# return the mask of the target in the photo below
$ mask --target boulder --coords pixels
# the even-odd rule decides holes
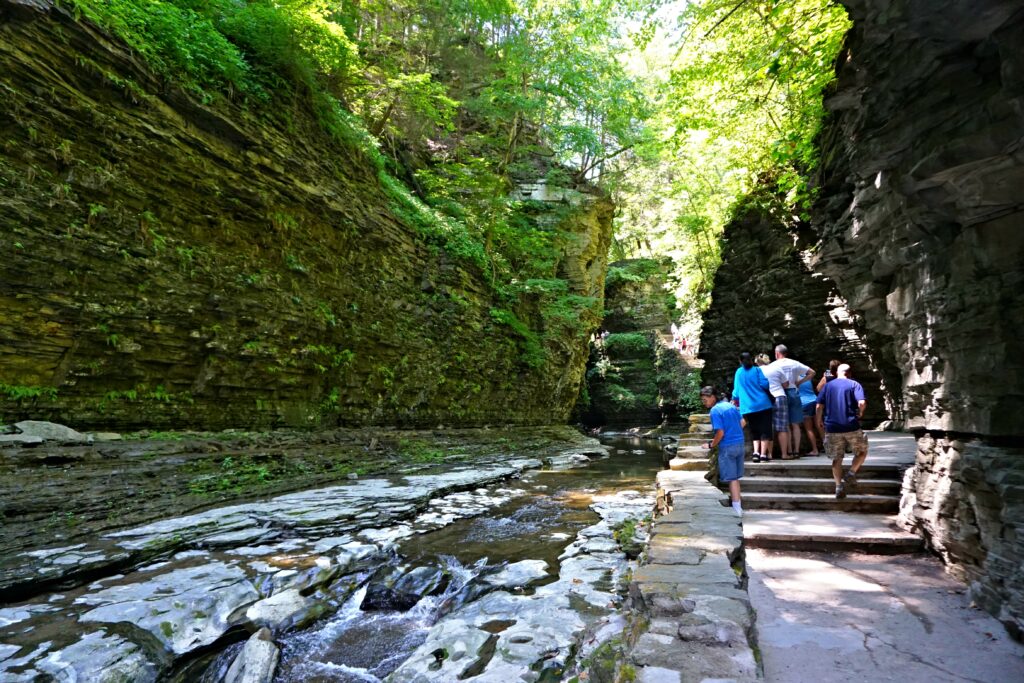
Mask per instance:
[[[46,441],[73,442],[90,442],[90,437],[66,426],[51,422],[28,420],[15,423],[14,425],[19,431],[21,437],[38,437]]]
[[[394,588],[401,592],[423,597],[441,593],[449,583],[450,575],[440,568],[423,566],[414,569],[400,577],[394,584]]]
[[[317,603],[312,599],[302,595],[298,589],[292,588],[276,593],[271,597],[258,601],[247,609],[245,615],[252,623],[269,628],[275,632],[301,621],[304,614],[308,614]]]
[[[364,611],[385,611],[389,610],[404,611],[410,609],[418,603],[422,596],[412,593],[404,592],[382,584],[370,584],[359,608]]]
[[[269,629],[262,628],[251,636],[239,654],[232,663],[224,679],[224,683],[271,683],[278,663],[280,653],[273,641]]]

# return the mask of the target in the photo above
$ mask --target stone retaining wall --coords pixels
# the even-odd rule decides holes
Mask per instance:
[[[636,570],[629,587],[633,607],[649,621],[646,631],[639,635],[630,654],[631,661],[639,670],[639,681],[677,682],[727,679],[739,682],[759,680],[760,673],[755,654],[754,615],[746,589],[746,576],[743,570],[743,542],[740,522],[731,509],[721,505],[722,493],[706,481],[702,472],[664,471],[658,474],[658,487],[670,495],[673,509],[654,521],[645,563]]]

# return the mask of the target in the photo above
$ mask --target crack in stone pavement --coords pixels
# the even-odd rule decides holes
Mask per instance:
[[[873,638],[877,640],[885,646],[916,663],[941,672],[949,676],[957,681],[967,681],[971,683],[990,683],[992,682],[970,677],[963,674],[953,672],[931,662],[926,661],[919,656],[913,653],[902,649],[873,633],[868,633],[856,624],[852,623],[848,623],[849,626],[863,635],[865,639],[865,647],[871,655],[872,661],[878,666],[878,662],[874,659],[873,652],[867,645],[868,638]]]
[[[919,609],[913,605],[906,599],[892,591],[891,587],[875,577],[872,577],[870,573],[853,569],[837,563],[829,563],[836,568],[854,575],[867,583],[871,583],[876,585],[883,589],[886,594],[900,603],[913,616],[919,621],[927,634],[932,634],[934,631],[934,623]]]

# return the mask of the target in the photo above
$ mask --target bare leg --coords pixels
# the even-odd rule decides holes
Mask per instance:
[[[766,440],[760,440],[762,458],[771,458],[772,450],[772,439]]]
[[[866,448],[863,452],[856,454],[851,465],[850,471],[856,474],[866,459],[867,455],[867,451]]]
[[[781,431],[777,433],[781,453],[783,458],[789,458],[789,431]]]
[[[832,471],[835,482],[837,486],[841,483],[843,474],[842,458],[833,459],[832,467]]]
[[[818,441],[816,440],[814,420],[809,417],[805,417],[803,424],[809,440],[810,442],[810,455],[818,455]]]
[[[800,425],[799,423],[794,424],[790,423],[790,430],[792,442],[792,454],[799,457],[800,453],[801,436]]]
[[[729,488],[732,502],[741,502],[740,491],[740,480],[729,481]]]

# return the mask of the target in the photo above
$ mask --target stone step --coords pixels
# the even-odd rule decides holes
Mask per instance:
[[[894,513],[899,509],[899,497],[867,494],[850,494],[845,498],[836,500],[834,493],[826,494],[794,493],[785,494],[752,492],[742,494],[744,510],[830,510],[854,512]],[[723,502],[728,505],[728,499],[724,497]]]
[[[826,458],[817,458],[804,458],[788,461],[776,460],[766,463],[760,463],[746,462],[744,468],[744,478],[763,477],[816,478],[832,479],[831,463]],[[862,480],[876,480],[880,479],[898,481],[902,481],[902,473],[899,466],[883,464],[878,465],[864,464],[858,472],[858,478]],[[845,463],[844,470],[848,469],[848,463]]]
[[[705,424],[703,423],[691,423],[689,430],[689,434],[709,434],[713,431],[710,423]]]
[[[706,413],[696,413],[689,415],[689,422],[691,426],[695,424],[703,424],[710,425],[710,414]]]
[[[811,478],[785,477],[744,477],[742,484],[742,491],[753,493],[757,492],[766,493],[807,493],[834,494],[834,480],[817,477]],[[850,488],[851,493],[864,494],[899,496],[901,491],[901,482],[895,480],[862,478],[856,486]]]
[[[918,552],[923,549],[922,538],[898,528],[895,516],[843,512],[754,510],[743,514],[743,531],[745,544],[749,547],[772,548],[783,548],[789,550],[858,550],[882,554]]]
[[[669,459],[668,465],[671,470],[680,471],[705,471],[709,468],[707,459],[678,458]]]

